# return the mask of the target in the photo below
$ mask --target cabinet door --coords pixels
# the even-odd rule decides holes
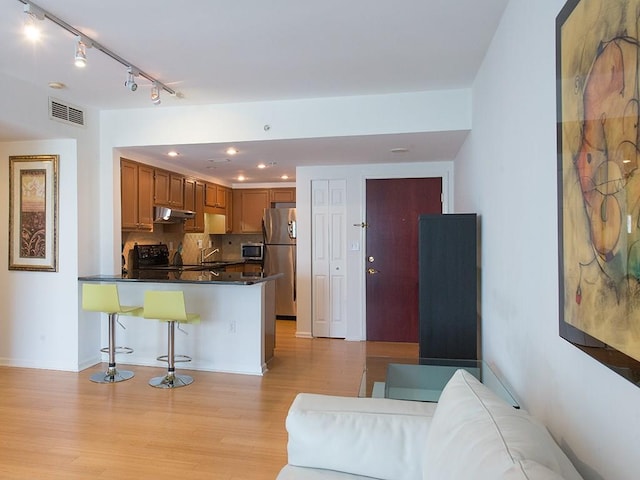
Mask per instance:
[[[196,214],[195,219],[194,232],[204,232],[204,208],[205,186],[204,182],[196,181],[195,184],[195,210]]]
[[[226,233],[231,233],[233,230],[234,221],[233,218],[233,193],[232,189],[226,189],[226,211],[225,215],[226,221],[225,229]]]
[[[195,190],[196,180],[187,178],[184,184],[184,209],[192,211],[196,211],[195,206]],[[195,228],[196,223],[196,219],[194,218],[192,219],[186,219],[184,225],[184,232],[193,232]]]
[[[121,229],[137,229],[138,223],[138,169],[137,164],[125,160],[121,160]]]
[[[264,209],[269,207],[269,191],[266,189],[251,189],[241,191],[240,218],[240,227],[241,233],[262,233],[262,221],[264,213]]]
[[[138,228],[144,230],[153,230],[153,203],[154,181],[154,171],[152,167],[140,164],[138,167]]]
[[[217,185],[216,186],[216,202],[218,207],[222,208],[226,208],[226,204],[227,200],[226,196],[227,194],[227,188]]]
[[[294,203],[296,200],[296,193],[295,188],[278,188],[276,189],[271,189],[270,194],[270,201],[276,203]]]
[[[154,200],[156,205],[160,205],[170,207],[170,173],[162,170],[156,169],[154,172]]]
[[[171,172],[169,179],[169,198],[170,206],[174,208],[183,208],[184,204],[184,176],[172,173]]]

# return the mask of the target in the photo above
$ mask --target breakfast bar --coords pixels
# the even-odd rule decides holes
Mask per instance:
[[[194,325],[181,325],[175,336],[175,353],[191,356],[193,361],[180,367],[185,369],[257,375],[262,375],[267,369],[267,362],[274,356],[275,340],[275,281],[281,274],[266,276],[259,273],[250,274],[202,269],[194,270],[184,269],[165,271],[136,271],[120,275],[95,275],[79,277],[79,294],[81,299],[82,282],[117,283],[121,305],[143,305],[145,290],[183,290],[188,311],[200,314],[202,323]],[[141,317],[121,316],[120,321],[126,328],[117,328],[117,344],[133,348],[134,353],[118,356],[118,364],[163,366],[156,358],[166,352],[166,325],[161,322]],[[84,311],[80,308],[81,321],[86,322],[96,319],[97,313]]]

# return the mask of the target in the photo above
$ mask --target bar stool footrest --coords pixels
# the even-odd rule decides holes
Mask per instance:
[[[130,354],[134,352],[134,349],[127,347],[126,347],[119,346],[115,347],[114,352],[116,354]],[[105,347],[100,350],[103,353],[110,353],[109,351],[109,347]]]
[[[174,362],[177,363],[184,362],[188,362],[192,361],[192,357],[185,355],[174,355]],[[168,362],[168,355],[161,355],[156,358],[158,361],[167,362]]]

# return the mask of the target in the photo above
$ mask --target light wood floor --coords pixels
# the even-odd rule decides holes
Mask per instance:
[[[129,366],[137,374],[132,380],[116,384],[103,385],[90,382],[88,376],[102,368],[95,367],[79,373],[0,367],[2,386],[0,390],[0,479],[170,479],[197,479],[252,480],[273,479],[286,461],[286,432],[284,422],[289,405],[298,392],[323,393],[350,396],[357,395],[366,355],[417,356],[417,345],[295,338],[295,322],[278,320],[276,355],[269,366],[269,370],[263,377],[193,371],[189,372],[196,380],[192,385],[171,391],[156,389],[147,385],[148,378],[162,374],[162,365],[157,368]]]

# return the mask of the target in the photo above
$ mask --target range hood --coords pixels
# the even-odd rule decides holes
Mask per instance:
[[[174,209],[166,207],[162,207],[156,206],[154,209],[154,223],[180,223],[187,219],[191,219],[195,217],[195,212],[187,210],[178,209]]]

